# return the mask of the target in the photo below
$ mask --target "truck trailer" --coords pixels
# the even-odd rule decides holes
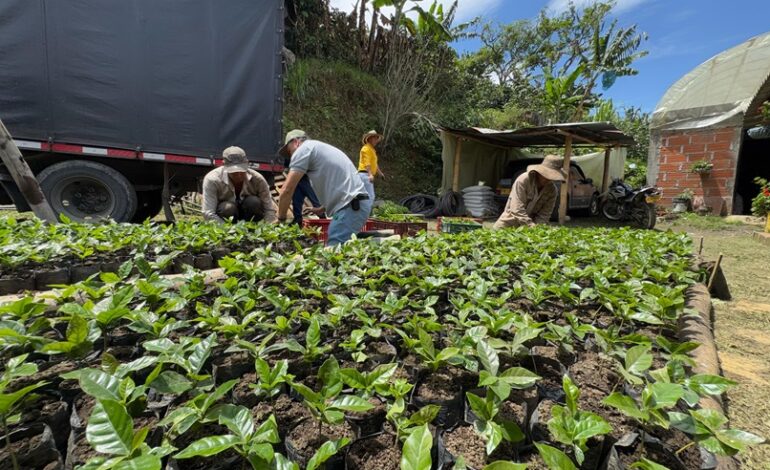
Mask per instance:
[[[162,206],[162,190],[165,182],[172,196],[198,190],[202,177],[221,162],[221,150],[234,144],[245,149],[253,167],[272,181],[272,176],[283,169],[276,153],[281,144],[284,1],[278,0],[3,0],[0,4],[0,118],[5,123],[55,212],[77,221],[111,218],[117,221],[140,221],[157,214]],[[19,211],[30,210],[5,168],[0,165],[0,204],[14,204]]]

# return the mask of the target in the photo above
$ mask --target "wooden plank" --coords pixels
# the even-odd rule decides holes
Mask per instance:
[[[560,202],[559,211],[559,216],[558,218],[559,224],[563,224],[566,220],[569,187],[570,183],[570,165],[572,153],[572,135],[566,135],[565,146],[565,151],[563,167],[564,171],[566,174],[566,181],[561,184]]]
[[[42,220],[52,223],[58,222],[57,216],[46,199],[34,174],[24,159],[22,155],[4,124],[0,121],[0,158],[5,165],[14,181],[35,215]]]
[[[607,191],[609,182],[609,171],[610,165],[611,151],[610,147],[605,149],[603,176],[601,188],[601,192],[603,193]]]
[[[453,171],[453,181],[452,188],[455,192],[459,191],[460,164],[462,143],[463,139],[456,137],[456,146],[454,158]]]

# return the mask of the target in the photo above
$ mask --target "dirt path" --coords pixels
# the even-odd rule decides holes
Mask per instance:
[[[770,247],[752,239],[751,234],[757,227],[742,225],[738,226],[714,223],[712,227],[694,226],[687,223],[675,223],[671,228],[675,230],[685,230],[690,233],[697,244],[700,237],[704,236],[704,254],[707,259],[716,259],[720,253],[724,254],[723,267],[734,300],[727,302],[715,300],[715,331],[721,361],[725,376],[741,383],[728,394],[728,413],[733,426],[770,439]],[[742,456],[743,469],[770,469],[770,445],[765,444],[752,449]]]

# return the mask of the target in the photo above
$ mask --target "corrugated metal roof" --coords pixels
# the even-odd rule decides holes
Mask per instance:
[[[439,127],[439,129],[449,134],[501,147],[562,147],[566,145],[567,138],[571,135],[574,147],[587,146],[593,147],[600,146],[629,146],[635,143],[633,138],[625,134],[610,123],[600,122],[585,122],[583,123],[568,123],[511,130],[495,130],[475,127],[459,128]]]

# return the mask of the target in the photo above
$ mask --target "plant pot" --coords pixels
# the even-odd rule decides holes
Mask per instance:
[[[601,467],[611,470],[625,470],[629,467],[623,464],[621,457],[621,453],[632,454],[636,454],[639,450],[642,444],[641,440],[644,440],[644,449],[648,458],[667,467],[672,470],[686,470],[686,467],[674,452],[666,448],[660,440],[645,433],[641,436],[637,433],[629,433],[617,441],[609,450],[604,463]]]
[[[102,272],[111,273],[116,273],[120,270],[119,269],[122,264],[120,261],[109,261],[111,262],[106,262],[101,264],[101,270]]]
[[[430,382],[432,375],[430,375],[424,380],[419,382],[413,389],[411,395],[411,403],[418,408],[428,405],[437,405],[440,409],[436,417],[433,422],[437,427],[444,429],[448,429],[457,424],[464,410],[464,396],[461,388],[455,391],[449,391],[450,398],[428,398],[420,396],[420,392],[423,387],[432,386]],[[445,382],[445,385],[457,385],[451,382]]]
[[[243,353],[228,354],[220,355],[213,360],[212,371],[212,375],[216,383],[222,383],[235,378],[241,377],[250,372],[254,372],[254,361],[248,353],[242,352]]]
[[[231,251],[229,248],[224,247],[220,247],[215,249],[211,251],[211,253],[214,263],[218,262],[221,259],[229,255]]]
[[[102,267],[98,264],[88,264],[86,265],[80,265],[71,267],[70,273],[71,277],[71,282],[75,283],[83,281],[94,275],[99,273]]]
[[[195,256],[193,265],[197,269],[203,270],[207,270],[211,269],[214,265],[214,260],[212,255],[208,253],[202,253]]]
[[[194,266],[194,255],[186,253],[182,253],[175,258],[172,263],[173,269],[176,273],[182,273],[187,265]]]
[[[697,169],[692,172],[701,176],[705,176],[710,174],[712,170],[710,169]]]
[[[358,440],[349,446],[345,456],[345,466],[346,470],[356,470],[376,467],[383,470],[398,470],[400,467],[401,452],[400,443],[396,443],[395,435],[391,433],[381,432],[379,434]]]
[[[484,440],[477,436],[471,426],[458,426],[451,431],[447,431],[440,434],[435,440],[434,451],[436,455],[436,468],[440,470],[448,470],[453,468],[457,457],[453,452],[446,447],[446,437],[451,433],[461,431],[470,433],[471,441],[466,440],[472,447],[472,440],[476,438],[479,442],[476,443],[480,449],[475,452],[479,455],[469,457],[463,454],[467,470],[474,470],[483,468],[486,464],[486,452]],[[473,460],[484,460],[482,461],[474,464]]]
[[[682,213],[690,211],[691,199],[679,198],[673,198],[672,202],[673,204],[672,213]]]
[[[373,397],[369,401],[376,408],[363,413],[349,413],[345,414],[345,419],[352,428],[357,439],[366,438],[381,433],[385,418],[386,412],[385,403],[378,399]]]
[[[10,432],[7,436],[11,443],[11,447],[14,451],[15,456],[20,468],[36,468],[50,470],[63,468],[63,463],[51,430],[48,426],[42,423],[36,423]],[[3,444],[0,450],[0,468],[7,469],[13,468],[11,455],[5,447],[6,436],[0,436],[0,440]]]
[[[308,436],[318,435],[317,432],[318,426],[316,421],[311,419],[302,420],[293,430],[289,432],[284,441],[288,458],[299,465],[302,468],[306,467],[309,460],[322,444],[327,441],[339,439],[343,437],[348,437],[352,443],[354,440],[353,432],[347,424],[333,426],[323,425],[322,430],[319,437],[310,440],[304,439]],[[327,470],[341,470],[345,468],[344,450],[326,460],[324,468]]]
[[[16,277],[12,277],[0,279],[0,295],[15,294],[26,291],[35,290],[36,283],[34,275],[26,278]]]
[[[373,342],[367,345],[365,352],[368,356],[368,360],[375,365],[387,364],[393,362],[398,353],[397,348],[391,343],[386,340]]]
[[[69,269],[65,268],[46,271],[35,271],[35,288],[40,291],[48,290],[53,285],[65,285],[70,283],[70,274]]]
[[[747,130],[747,135],[751,138],[757,140],[766,139],[770,139],[770,124],[764,125],[754,127]]]

